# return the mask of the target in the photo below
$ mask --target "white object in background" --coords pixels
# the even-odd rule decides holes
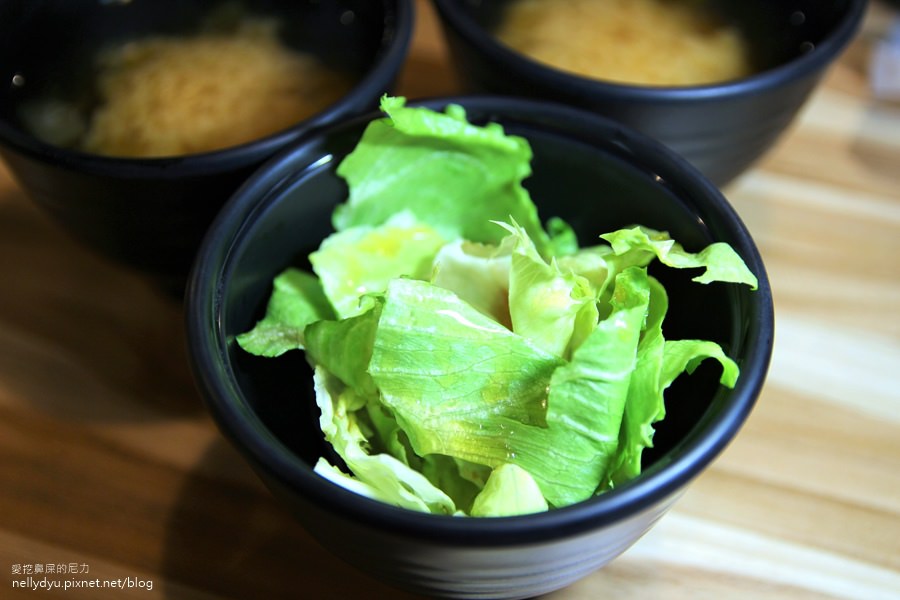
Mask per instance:
[[[872,90],[877,99],[900,100],[900,19],[895,19],[886,37],[881,40],[874,45],[870,64],[870,72],[869,77]]]

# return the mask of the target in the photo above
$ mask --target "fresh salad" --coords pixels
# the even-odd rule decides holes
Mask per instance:
[[[384,97],[381,106],[386,116],[370,123],[353,152],[340,163],[337,172],[348,184],[349,198],[333,212],[334,232],[309,256],[312,272],[290,267],[276,277],[264,318],[236,339],[246,352],[271,357],[302,349],[312,367],[322,432],[344,464],[319,459],[315,469],[321,476],[365,496],[409,509],[447,515],[504,516],[544,511],[582,501],[628,481],[640,473],[642,449],[652,446],[653,424],[665,416],[664,390],[681,374],[709,357],[721,363],[721,384],[733,387],[740,373],[737,365],[714,341],[666,339],[662,331],[668,303],[665,289],[646,269],[653,260],[673,268],[702,268],[694,281],[757,285],[757,280],[730,245],[715,242],[696,254],[688,252],[666,233],[639,225],[599,235],[596,244],[580,248],[571,227],[557,218],[544,225],[522,181],[530,175],[531,149],[525,138],[509,135],[495,122],[481,127],[468,122],[463,108],[452,104],[442,112],[406,106],[403,98]]]

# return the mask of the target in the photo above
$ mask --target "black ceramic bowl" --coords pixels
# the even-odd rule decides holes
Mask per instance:
[[[412,0],[338,0],[327,2],[293,2],[278,0],[261,0],[248,5],[252,14],[278,17],[283,20],[282,39],[291,47],[317,54],[325,63],[350,74],[357,82],[348,94],[322,111],[288,129],[250,143],[215,152],[166,158],[139,159],[103,157],[53,146],[36,139],[22,120],[22,106],[48,97],[77,106],[91,105],[93,63],[97,50],[107,44],[151,34],[193,32],[212,9],[224,4],[221,0],[157,0],[150,2],[99,2],[95,0],[0,0],[0,154],[27,193],[77,238],[106,255],[145,272],[176,288],[183,284],[199,242],[213,216],[238,185],[266,159],[311,129],[375,109],[380,96],[390,90],[405,58],[413,25]]]
[[[743,79],[711,85],[675,87],[658,87],[622,84],[585,78],[546,66],[515,51],[498,41],[492,34],[502,16],[504,6],[515,0],[434,0],[460,78],[470,91],[517,95],[554,100],[587,109],[621,121],[661,141],[687,158],[717,185],[723,186],[747,169],[772,146],[794,118],[823,75],[858,30],[866,8],[866,0],[766,0],[751,2],[739,0],[708,0],[711,6],[740,28],[749,41],[757,72]]]
[[[773,307],[764,266],[749,233],[721,193],[684,160],[657,143],[617,123],[564,106],[521,99],[464,97],[413,103],[441,110],[449,102],[463,105],[473,123],[500,122],[509,133],[527,137],[534,151],[533,176],[525,180],[543,219],[560,215],[574,227],[583,244],[595,244],[600,233],[636,222],[667,231],[695,251],[713,241],[730,242],[760,279],[758,291],[735,285],[690,283],[688,273],[659,273],[672,297],[667,337],[715,339],[739,362],[742,372],[735,390],[719,387],[715,367],[678,380],[668,391],[669,413],[657,432],[654,451],[645,453],[645,471],[637,480],[583,503],[545,513],[503,518],[469,518],[431,515],[400,509],[359,496],[318,477],[311,468],[323,451],[309,369],[300,351],[276,359],[252,357],[235,346],[235,335],[249,329],[263,313],[274,276],[288,265],[299,265],[331,230],[331,210],[346,198],[346,185],[335,173],[337,164],[356,144],[369,117],[358,119],[307,137],[261,169],[236,194],[219,215],[200,250],[186,293],[187,336],[194,375],[219,426],[272,491],[322,544],[347,561],[396,586],[438,596],[465,598],[525,598],[561,588],[613,559],[639,538],[670,506],[695,476],[705,469],[738,432],[758,396],[766,374],[773,342]]]

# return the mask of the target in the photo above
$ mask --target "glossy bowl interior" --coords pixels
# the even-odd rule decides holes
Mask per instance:
[[[668,392],[669,415],[658,429],[655,448],[645,454],[645,473],[635,481],[586,502],[545,513],[516,517],[479,519],[428,515],[389,506],[346,491],[315,475],[311,466],[327,452],[319,432],[310,371],[300,351],[272,359],[249,356],[235,345],[234,336],[252,327],[265,308],[273,277],[288,265],[307,266],[306,257],[331,230],[330,213],[347,195],[346,185],[334,172],[341,159],[355,146],[369,117],[354,120],[306,138],[268,163],[240,189],[216,219],[198,255],[186,295],[187,338],[195,378],[218,425],[273,492],[321,543],[345,560],[398,587],[437,596],[465,598],[525,598],[561,588],[615,558],[640,537],[735,436],[753,406],[763,384],[771,352],[774,326],[771,297],[764,266],[750,235],[721,193],[680,157],[620,124],[566,107],[520,99],[463,97],[413,103],[441,109],[449,102],[462,104],[473,122],[499,121],[509,133],[526,136],[534,150],[533,175],[525,181],[544,219],[560,215],[574,227],[583,245],[594,243],[600,233],[636,222],[669,231],[693,251],[713,241],[729,241],[760,279],[759,290],[720,284],[705,286],[688,282],[690,274],[658,272],[671,296],[667,338],[704,337],[718,341],[739,363],[743,373],[734,391],[717,386],[717,371],[705,364],[692,375],[678,380]]]
[[[212,11],[228,4],[222,0],[156,0],[152,2],[96,2],[61,0],[14,1],[0,0],[0,147],[0,154],[26,192],[78,239],[107,256],[141,270],[168,285],[182,287],[197,247],[210,221],[229,195],[266,159],[307,131],[376,108],[379,96],[390,90],[407,54],[413,23],[411,0],[339,0],[332,2],[291,2],[283,0],[262,0],[244,5],[248,14],[280,18],[280,38],[291,48],[316,54],[326,65],[350,75],[357,82],[349,93],[317,114],[285,130],[245,144],[213,152],[164,158],[108,158],[48,144],[36,138],[22,120],[23,108],[51,98],[88,113],[96,102],[94,75],[96,53],[111,44],[150,35],[195,32]]]
[[[867,4],[866,0],[762,0],[750,3],[742,0],[705,0],[705,5],[738,27],[748,42],[757,72],[743,79],[709,85],[689,86],[652,86],[630,85],[581,77],[532,60],[498,41],[493,35],[505,7],[516,0],[434,0],[457,70],[468,91],[516,95],[553,100],[588,109],[604,116],[617,119],[665,143],[684,156],[716,184],[723,187],[755,163],[786,130],[831,63],[840,55],[859,29]]]

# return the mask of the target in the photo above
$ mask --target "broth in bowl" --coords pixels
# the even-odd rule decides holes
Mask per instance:
[[[288,128],[337,101],[351,89],[354,80],[347,74],[329,67],[312,54],[291,49],[279,39],[280,19],[249,15],[231,5],[212,13],[201,30],[192,34],[147,36],[103,48],[95,58],[96,105],[86,112],[57,99],[45,99],[23,106],[22,117],[34,134],[49,143],[107,156],[148,158],[209,152],[243,144]]]
[[[504,43],[535,60],[560,69],[591,78],[642,85],[698,85],[741,78],[753,72],[748,45],[738,28],[728,24],[702,2],[679,0],[514,0],[506,8],[495,35]]]

